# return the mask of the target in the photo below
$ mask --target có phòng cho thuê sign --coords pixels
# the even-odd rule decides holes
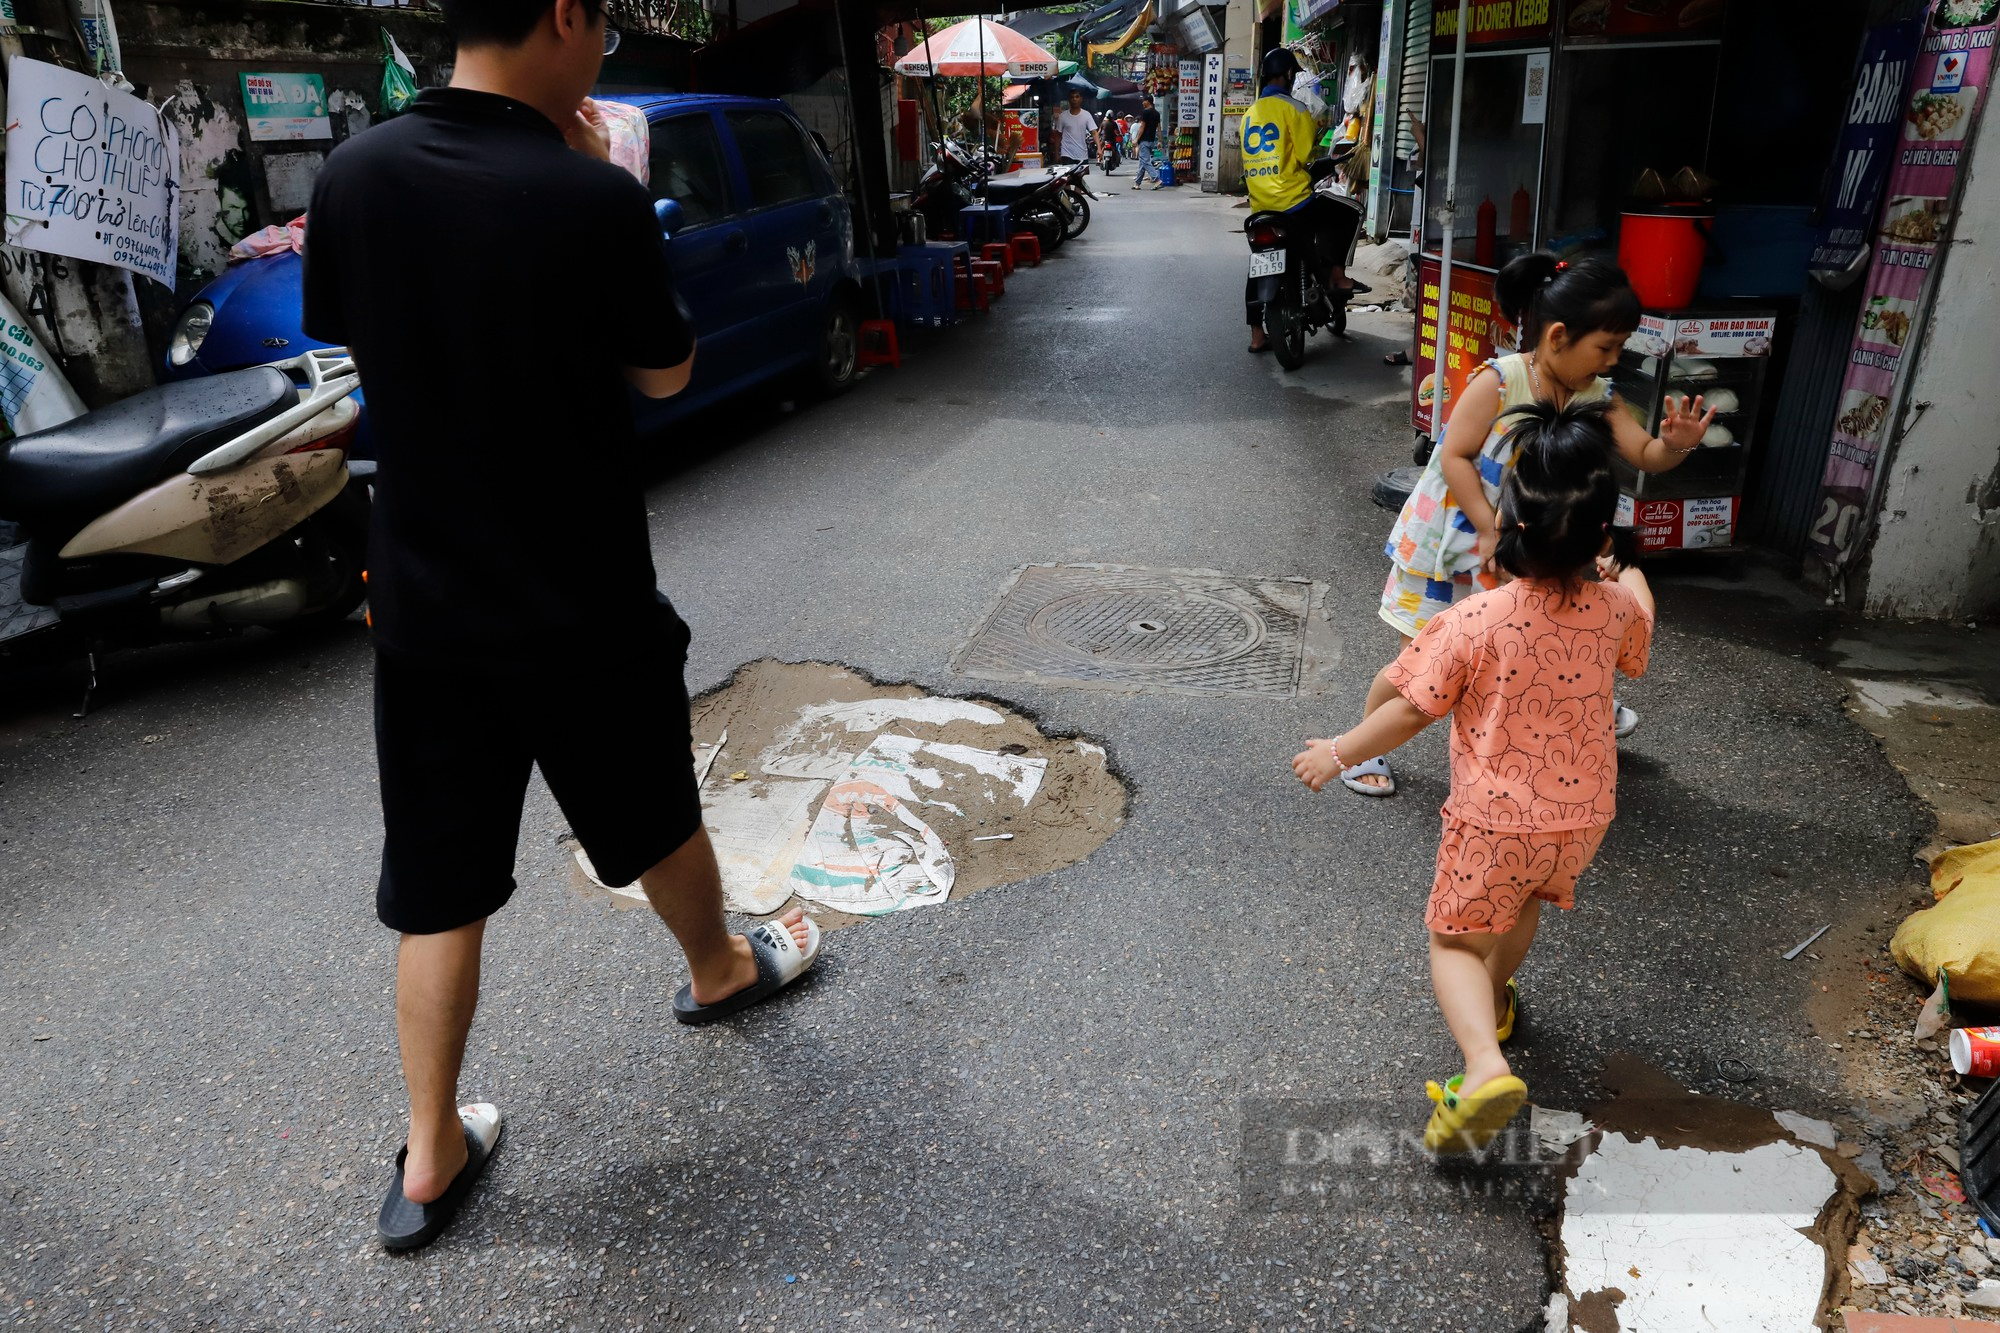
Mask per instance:
[[[5,241],[15,246],[125,267],[173,288],[177,264],[179,143],[172,125],[144,100],[106,86],[93,76],[17,56],[8,65],[7,195]]]

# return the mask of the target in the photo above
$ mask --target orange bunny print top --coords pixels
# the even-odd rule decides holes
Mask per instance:
[[[1388,669],[1388,680],[1412,705],[1433,718],[1451,714],[1451,790],[1444,814],[1483,829],[1518,832],[1588,829],[1608,825],[1614,819],[1617,754],[1613,731],[1614,675],[1641,676],[1647,667],[1653,624],[1632,593],[1615,583],[1583,583],[1570,590],[1550,581],[1518,580],[1460,602],[1431,620]]]

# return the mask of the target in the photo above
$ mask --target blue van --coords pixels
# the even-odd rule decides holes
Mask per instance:
[[[837,393],[853,381],[858,363],[861,290],[850,208],[821,145],[780,101],[745,97],[681,94],[619,95],[611,99],[643,108],[650,126],[651,184],[676,285],[691,314],[699,348],[689,388],[670,400],[632,397],[639,429],[651,430],[747,388],[788,375],[823,393]],[[165,378],[175,380],[265,364],[321,345],[302,332],[302,263],[290,251],[233,265],[202,289],[180,315],[174,330]],[[365,410],[357,457],[372,457]]]

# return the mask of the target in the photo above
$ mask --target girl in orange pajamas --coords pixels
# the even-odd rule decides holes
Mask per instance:
[[[1611,432],[1602,404],[1518,409],[1509,444],[1520,453],[1500,497],[1496,564],[1513,579],[1434,615],[1386,673],[1398,697],[1371,712],[1359,727],[1331,741],[1315,739],[1292,761],[1296,774],[1316,792],[1351,766],[1397,748],[1440,717],[1451,716],[1451,788],[1426,917],[1434,992],[1466,1062],[1463,1074],[1428,1089],[1435,1103],[1425,1142],[1436,1153],[1482,1148],[1513,1117],[1528,1095],[1499,1049],[1514,1027],[1518,993],[1512,978],[1534,939],[1542,903],[1571,908],[1577,881],[1594,856],[1615,813],[1617,753],[1611,722],[1615,676],[1644,674],[1655,610],[1644,575],[1610,554],[1619,491],[1611,466]]]

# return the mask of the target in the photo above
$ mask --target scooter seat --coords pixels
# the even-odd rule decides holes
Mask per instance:
[[[296,405],[299,394],[289,379],[275,368],[259,367],[160,386],[60,425],[0,443],[0,516],[32,524],[38,520],[95,516],[187,466],[221,444]]]

